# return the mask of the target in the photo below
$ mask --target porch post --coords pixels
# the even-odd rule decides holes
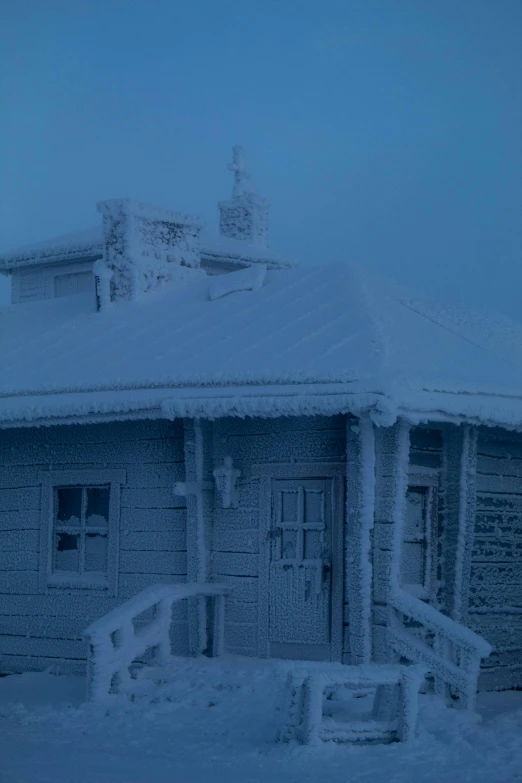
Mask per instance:
[[[345,601],[348,605],[349,629],[350,664],[355,665],[371,662],[372,657],[371,616],[372,563],[371,558],[371,532],[374,520],[375,478],[375,444],[373,423],[368,415],[363,415],[358,422],[350,417],[347,420],[346,448],[347,452],[346,495],[346,538]],[[347,647],[345,639],[343,649]]]
[[[465,624],[468,610],[472,551],[475,529],[476,507],[476,472],[478,428],[474,426],[464,425],[445,432],[444,459],[446,495],[444,519],[444,540],[443,583],[444,605],[455,621]]]
[[[211,424],[199,419],[184,419],[184,447],[185,457],[187,516],[187,582],[204,583],[209,580],[210,537],[212,499],[211,466],[208,458]],[[194,655],[202,653],[208,647],[207,632],[207,604],[205,596],[188,600],[189,643],[190,653]]]
[[[388,600],[391,589],[400,582],[400,557],[402,544],[408,473],[410,440],[410,425],[406,422],[400,421],[391,427],[376,429],[376,448],[375,523],[373,547],[374,578],[373,583],[373,661],[381,663],[390,661],[390,653],[388,648],[386,628],[388,621]]]

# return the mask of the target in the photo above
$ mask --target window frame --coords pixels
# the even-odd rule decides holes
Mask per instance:
[[[111,597],[117,596],[118,578],[119,533],[121,486],[126,483],[126,471],[109,469],[89,469],[87,470],[49,471],[39,475],[42,490],[41,505],[40,566],[39,572],[40,592],[47,593],[61,589],[67,591],[81,589],[100,592]],[[107,579],[94,579],[89,575],[63,572],[64,576],[53,571],[54,538],[55,526],[55,498],[57,489],[67,487],[88,487],[109,485],[110,494],[109,503],[107,569]]]
[[[423,468],[419,471],[411,470],[411,465],[407,478],[407,491],[411,488],[425,490],[427,495],[427,509],[426,522],[425,577],[423,585],[403,583],[401,577],[401,588],[407,592],[410,592],[422,600],[432,602],[436,597],[436,579],[438,527],[438,499],[439,471],[434,468],[432,473],[428,468]],[[401,569],[405,538],[404,528],[401,538]]]

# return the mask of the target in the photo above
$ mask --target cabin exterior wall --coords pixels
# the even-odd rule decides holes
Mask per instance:
[[[152,583],[208,579],[229,584],[232,590],[226,606],[225,644],[229,652],[253,656],[267,654],[260,627],[264,588],[260,564],[264,542],[262,475],[293,476],[311,466],[329,466],[346,480],[347,503],[343,510],[343,600],[342,659],[345,663],[388,660],[386,644],[387,598],[393,564],[394,500],[398,484],[405,486],[407,514],[409,493],[425,485],[433,488],[432,582],[426,600],[456,619],[460,619],[495,646],[495,652],[484,663],[480,683],[482,690],[522,686],[522,435],[484,428],[469,428],[446,425],[411,427],[405,460],[399,453],[400,427],[376,428],[367,422],[375,451],[375,494],[368,498],[357,483],[363,474],[361,422],[346,416],[316,417],[268,419],[223,418],[215,422],[152,421],[5,430],[0,435],[0,673],[42,669],[59,663],[63,671],[83,671],[86,649],[80,633],[92,621]],[[42,525],[50,524],[42,509],[42,480],[59,471],[90,471],[118,471],[122,474],[116,595],[99,589],[42,587]],[[227,456],[240,471],[237,508],[223,508],[211,472],[222,464]],[[183,603],[176,611],[173,626],[176,653],[185,654],[190,648],[191,625]],[[462,563],[469,554],[470,583],[454,587],[459,531],[467,527]],[[354,546],[368,546],[359,563],[371,560],[368,585],[355,573]],[[172,492],[176,481],[203,487],[199,495]],[[353,624],[367,591],[370,619]],[[193,522],[200,518],[205,551]],[[197,438],[202,442],[202,462],[198,468]],[[408,472],[403,483],[399,471]]]
[[[470,627],[489,641],[496,648],[483,665],[480,685],[482,689],[489,690],[522,687],[522,435],[498,429],[480,428],[477,449],[477,512],[472,559],[468,622]]]
[[[186,579],[186,498],[173,496],[172,483],[185,479],[182,423],[161,421],[136,422],[7,430],[0,432],[0,663],[0,673],[42,669],[59,663],[64,671],[83,671],[86,648],[80,633],[89,623],[148,585],[157,582],[178,582]],[[76,588],[70,590],[53,587],[42,591],[39,576],[41,527],[49,522],[42,517],[40,476],[49,471],[83,471],[88,470],[123,470],[125,479],[121,487],[118,578],[117,596],[110,597],[103,590]],[[173,625],[179,652],[185,652],[187,641],[187,625],[182,608]]]
[[[232,457],[234,466],[242,471],[238,482],[239,496],[237,508],[223,509],[215,492],[212,533],[211,576],[213,580],[230,584],[234,592],[227,601],[225,633],[226,648],[236,654],[259,655],[262,642],[259,638],[258,616],[260,603],[260,479],[255,470],[255,465],[275,465],[286,464],[292,467],[314,463],[344,463],[346,459],[345,416],[323,417],[314,416],[273,419],[248,419],[226,418],[215,421],[213,433],[214,466],[220,466],[226,456]],[[347,644],[347,621],[344,636]]]

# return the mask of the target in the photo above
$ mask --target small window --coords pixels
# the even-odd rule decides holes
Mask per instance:
[[[401,582],[404,587],[421,598],[430,598],[432,591],[432,542],[434,525],[435,501],[435,488],[431,486],[424,486],[410,485],[407,489],[401,560]]]
[[[52,472],[42,474],[43,494],[42,510],[41,585],[43,590],[60,587],[69,588],[79,587],[106,590],[115,595],[117,575],[118,527],[120,485],[124,482],[124,471],[99,470],[95,471],[82,471]]]
[[[83,293],[89,293],[94,291],[94,275],[89,271],[81,272],[56,275],[54,279],[54,291],[55,297],[60,297],[73,295]]]
[[[108,550],[110,495],[110,485],[92,486],[56,487],[54,494],[54,516],[52,574],[95,575],[102,581],[108,578]]]

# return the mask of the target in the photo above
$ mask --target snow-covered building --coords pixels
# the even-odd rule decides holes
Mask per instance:
[[[41,670],[57,663],[63,672],[84,671],[87,654],[84,628],[155,584],[225,584],[224,643],[228,652],[252,656],[360,664],[405,659],[427,663],[439,683],[463,691],[470,681],[483,689],[522,687],[522,324],[437,304],[347,264],[298,267],[268,249],[268,203],[252,192],[239,149],[235,149],[233,199],[220,204],[220,237],[207,237],[199,219],[125,200],[100,203],[100,226],[1,256],[0,269],[12,277],[12,304],[0,312],[0,673]],[[202,648],[201,638],[212,618],[211,603],[202,597],[176,604],[171,625],[172,648],[181,655]]]

